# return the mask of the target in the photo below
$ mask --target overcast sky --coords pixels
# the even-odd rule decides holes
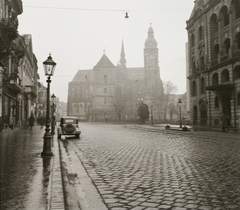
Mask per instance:
[[[78,70],[91,69],[95,66],[103,54],[103,51],[116,66],[120,58],[121,44],[123,39],[127,63],[127,67],[143,67],[143,55],[144,43],[147,37],[147,32],[151,23],[154,30],[154,35],[158,44],[159,54],[159,58],[160,76],[163,82],[172,81],[178,88],[178,93],[186,93],[186,63],[185,44],[187,40],[186,22],[189,18],[194,5],[193,0],[177,0],[171,1],[159,0],[69,0],[23,0],[23,13],[19,16],[19,34],[32,34],[33,50],[38,61],[38,72],[40,76],[40,81],[46,86],[46,77],[43,72],[43,67],[42,62],[46,60],[50,52],[53,59],[57,64],[52,80],[50,93],[54,93],[62,101],[67,102],[68,84],[71,81]],[[129,18],[125,19],[125,12],[128,12]]]

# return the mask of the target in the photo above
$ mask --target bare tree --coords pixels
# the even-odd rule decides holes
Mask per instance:
[[[130,98],[130,94],[129,90],[126,85],[124,88],[120,85],[116,85],[114,89],[113,87],[110,92],[109,102],[113,107],[114,108],[117,115],[120,121],[122,119],[122,115],[125,109]]]
[[[168,108],[169,108],[170,96],[170,95],[175,93],[177,91],[177,87],[170,81],[166,81],[168,82],[164,82],[163,86],[164,88],[164,95],[163,102],[164,116],[164,120],[166,120],[166,116]]]

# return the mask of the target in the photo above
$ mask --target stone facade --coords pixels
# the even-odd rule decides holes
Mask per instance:
[[[158,62],[158,52],[157,43],[154,37],[154,33],[151,26],[148,31],[148,36],[145,42],[144,55],[144,67],[127,68],[123,41],[122,46],[119,63],[115,66],[109,59],[105,53],[103,55],[99,61],[93,69],[85,70],[79,70],[73,79],[69,84],[68,93],[68,101],[67,114],[75,116],[82,120],[87,120],[92,121],[108,119],[118,119],[119,117],[116,112],[116,107],[120,104],[126,107],[121,114],[121,119],[129,120],[132,119],[137,119],[137,108],[139,103],[143,100],[149,107],[153,105],[153,111],[154,119],[161,119],[160,97],[163,95],[163,86],[160,78],[160,74]],[[117,99],[116,92],[122,92],[121,99],[116,105]],[[127,94],[128,98],[124,98]]]
[[[190,96],[190,114],[192,123],[196,125],[209,126],[221,126],[221,114],[224,113],[229,116],[228,124],[234,127],[239,127],[240,119],[240,0],[231,0],[227,1],[221,0],[196,0],[191,16],[187,22],[188,42],[188,67],[189,71],[188,73]]]

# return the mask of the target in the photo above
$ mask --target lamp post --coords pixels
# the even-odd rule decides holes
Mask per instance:
[[[181,99],[179,99],[178,104],[179,108],[180,120],[180,126],[178,127],[182,128],[182,124],[181,111],[182,102]]]
[[[56,96],[54,94],[51,96],[52,106],[52,114],[51,129],[51,134],[55,134],[55,113],[56,107],[55,100]]]
[[[153,127],[153,106],[152,104],[150,108],[151,110],[151,121]]]
[[[43,62],[44,71],[46,76],[47,76],[47,105],[46,122],[46,127],[45,131],[46,131],[43,138],[44,139],[43,150],[41,154],[41,156],[52,156],[53,154],[51,150],[51,140],[52,136],[49,131],[50,131],[50,119],[49,115],[50,103],[50,89],[51,77],[54,73],[55,67],[56,67],[56,63],[52,60],[51,54],[50,54],[46,61]]]

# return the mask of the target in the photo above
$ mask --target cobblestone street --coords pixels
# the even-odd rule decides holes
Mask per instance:
[[[108,208],[114,210],[135,209],[133,210],[149,209],[165,209],[184,210],[188,209],[209,210],[231,209],[240,210],[240,143],[239,134],[216,132],[206,132],[202,131],[190,132],[171,131],[158,129],[143,129],[147,126],[97,124],[80,123],[82,134],[81,139],[68,139],[69,147],[73,148],[75,152],[81,154],[81,160],[84,166],[103,199]]]

